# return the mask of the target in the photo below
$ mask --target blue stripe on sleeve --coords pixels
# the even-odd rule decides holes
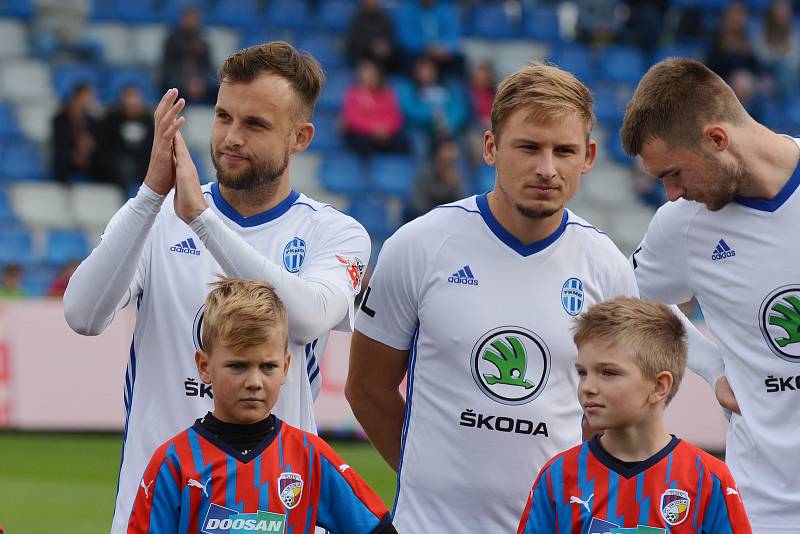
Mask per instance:
[[[373,514],[339,471],[325,456],[320,455],[320,494],[317,518],[317,525],[334,532],[372,532],[380,523],[384,519]]]
[[[179,532],[179,506],[181,498],[180,490],[167,460],[161,464],[152,490],[152,505],[150,515],[150,527],[149,532]],[[174,450],[174,445],[169,447]]]
[[[705,466],[700,456],[698,454],[696,461],[696,465],[698,481],[695,494],[698,496],[702,494],[703,484],[703,477],[705,470]],[[698,520],[699,506],[695,506],[692,521],[692,527],[697,530],[698,527]]]
[[[558,504],[554,503],[553,497],[550,493],[547,481],[549,474],[552,479],[554,487],[559,484],[552,472],[552,464],[539,478],[538,484],[534,487],[531,507],[524,531],[525,534],[535,534],[541,532],[555,532],[555,514]],[[560,459],[555,462],[560,462]]]
[[[700,532],[704,534],[733,534],[733,530],[725,499],[723,486],[717,477],[711,474],[712,486],[709,501],[706,507],[702,527]]]

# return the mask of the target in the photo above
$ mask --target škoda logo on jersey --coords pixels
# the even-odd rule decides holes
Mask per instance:
[[[303,481],[301,475],[291,472],[282,472],[278,478],[278,489],[281,500],[288,510],[297,506],[301,498],[303,486]]]
[[[243,513],[212,503],[209,508],[200,530],[205,534],[222,534],[259,533],[272,533],[281,534],[285,532],[285,515],[275,513],[259,511],[252,513]]]
[[[800,363],[800,285],[786,285],[773,290],[763,301],[759,311],[759,325],[763,336],[771,351],[780,358],[793,363]]]
[[[480,390],[491,399],[502,404],[517,405],[528,403],[537,397],[545,387],[550,372],[551,360],[550,352],[543,340],[533,332],[519,326],[504,326],[492,330],[483,335],[474,346],[471,358],[471,369],[473,377]]]

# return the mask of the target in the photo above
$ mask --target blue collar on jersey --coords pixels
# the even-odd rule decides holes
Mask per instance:
[[[220,192],[218,182],[213,182],[211,186],[211,193],[215,204],[220,211],[228,218],[242,227],[251,227],[260,225],[271,221],[286,213],[299,197],[301,195],[294,190],[291,190],[288,196],[282,201],[271,209],[249,217],[245,217],[239,214],[223,197]]]
[[[242,456],[241,452],[232,447],[210,432],[200,423],[200,419],[196,420],[194,424],[190,428],[196,432],[227,455],[244,464],[248,463],[263,453],[274,441],[279,434],[283,424],[282,420],[276,416],[274,426],[271,432],[255,447],[246,454]]]
[[[800,184],[800,164],[798,164],[790,178],[776,196],[771,199],[765,199],[746,197],[736,197],[736,202],[747,207],[761,211],[774,212],[784,204],[792,195]]]
[[[589,448],[596,459],[612,471],[627,479],[629,479],[645,471],[656,464],[675,449],[681,440],[672,434],[672,439],[665,447],[649,458],[633,465],[629,462],[624,463],[607,452],[600,443],[599,436],[595,436],[590,439],[588,443]]]
[[[563,234],[567,224],[568,216],[568,211],[564,209],[561,223],[554,233],[543,239],[527,245],[523,243],[504,228],[502,226],[493,215],[489,206],[487,197],[488,193],[476,196],[477,205],[484,220],[489,228],[502,242],[522,256],[526,257],[539,252],[545,249],[553,243]]]

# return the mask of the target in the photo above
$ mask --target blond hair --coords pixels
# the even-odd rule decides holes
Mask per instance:
[[[711,122],[725,122],[735,125],[741,124],[747,118],[747,113],[730,87],[715,73],[698,61],[682,58],[668,58],[651,67],[639,83],[631,100],[627,106],[620,134],[624,151],[632,157],[640,154],[644,144],[657,139],[664,141],[670,147],[682,147],[695,145],[699,141],[704,127]]]
[[[668,404],[677,392],[685,370],[687,359],[686,331],[682,322],[671,309],[663,304],[639,299],[619,297],[593,305],[577,319],[573,327],[574,341],[577,347],[591,341],[606,343],[611,348],[626,348],[631,351],[635,362],[646,379],[654,380],[659,373],[666,371],[672,374],[673,384],[666,401]]]
[[[205,351],[209,353],[218,342],[235,350],[247,348],[263,343],[275,335],[281,335],[288,347],[288,321],[285,307],[272,286],[263,282],[230,278],[223,278],[212,283],[212,289],[206,299],[203,319],[201,340]]]
[[[537,62],[532,63],[507,76],[499,85],[493,103],[491,113],[491,128],[494,135],[498,140],[505,123],[513,112],[521,108],[530,108],[534,116],[550,119],[559,119],[568,114],[575,114],[585,122],[587,140],[596,122],[593,110],[594,100],[590,90],[572,74],[557,67]]]

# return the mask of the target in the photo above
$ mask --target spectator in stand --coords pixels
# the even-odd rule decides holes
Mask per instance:
[[[464,57],[459,53],[461,36],[460,13],[456,5],[448,1],[440,0],[407,0],[399,5],[396,14],[396,24],[398,43],[401,48],[403,64],[407,71],[421,55],[428,56],[444,75],[464,76]]]
[[[146,106],[141,89],[135,85],[129,85],[122,89],[118,107],[113,109],[106,115],[102,129],[101,148],[98,153],[103,180],[119,184],[125,192],[142,181],[142,177],[146,175],[154,129],[152,111]]]
[[[383,8],[380,0],[361,0],[360,8],[352,18],[347,34],[347,52],[350,63],[356,65],[361,59],[369,59],[375,62],[385,71],[396,70],[396,46],[394,34],[394,21]]]
[[[799,86],[798,81],[798,69],[800,65],[800,44],[797,33],[794,28],[792,6],[788,0],[773,0],[764,13],[762,25],[755,33],[753,40],[754,51],[756,56],[765,69],[776,80],[780,94],[789,94],[797,92]]]
[[[384,76],[377,64],[367,59],[362,59],[357,66],[355,84],[348,89],[344,99],[343,117],[346,144],[361,156],[367,157],[376,152],[407,152],[407,146],[402,133],[403,117],[394,90],[386,84]]]
[[[762,69],[755,55],[749,36],[747,28],[748,10],[746,5],[740,1],[729,4],[722,13],[719,26],[707,55],[706,65],[724,79],[728,80],[733,72],[740,69],[746,70],[758,77],[761,73]]]
[[[171,88],[177,88],[181,94],[191,102],[211,102],[215,97],[215,86],[211,64],[209,47],[201,32],[201,16],[199,11],[192,7],[187,7],[182,12],[177,26],[167,38],[164,50],[164,60],[162,66],[161,79],[165,91]]]
[[[0,286],[0,299],[6,299],[21,298],[25,296],[21,283],[22,273],[22,268],[16,264],[9,264],[4,266],[2,272],[2,283]]]
[[[65,292],[70,278],[80,264],[80,261],[70,261],[65,264],[50,284],[45,295],[52,298],[63,298]]]
[[[423,157],[429,154],[431,142],[442,137],[449,137],[459,134],[466,124],[468,116],[468,106],[459,89],[441,84],[438,70],[435,63],[424,55],[415,62],[412,81],[400,86],[398,92],[402,110],[412,135],[414,155]]]
[[[462,168],[459,145],[453,138],[446,138],[440,140],[436,145],[430,162],[422,168],[417,178],[412,209],[406,220],[411,220],[428,212],[436,206],[456,201],[464,196]]]
[[[626,40],[632,44],[650,52],[657,48],[664,28],[664,24],[670,5],[669,0],[624,0],[628,10],[627,20],[622,31]]]
[[[472,115],[472,120],[468,128],[467,138],[468,154],[470,161],[473,165],[480,163],[482,159],[483,143],[483,135],[486,130],[491,128],[491,109],[497,87],[496,75],[491,61],[485,60],[475,65],[470,72],[469,93]]]
[[[97,145],[96,141],[99,124],[96,114],[96,99],[95,88],[89,83],[79,83],[73,89],[71,95],[53,121],[53,164],[54,176],[58,181],[66,182],[79,177],[84,178],[94,178],[97,174],[95,153]]]
[[[102,61],[102,48],[98,42],[86,36],[87,22],[92,3],[88,0],[35,0],[36,10],[32,26],[33,42],[37,54],[42,58],[52,58],[56,56],[60,59],[72,59],[76,60],[98,62]]]
[[[578,0],[577,39],[595,45],[605,45],[616,41],[621,28],[621,19],[619,15],[618,4],[617,0]]]

